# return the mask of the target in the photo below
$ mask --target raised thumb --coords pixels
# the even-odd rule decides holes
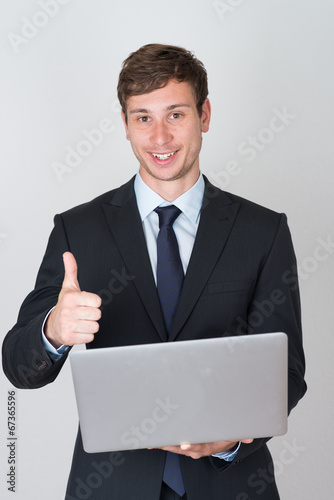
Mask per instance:
[[[78,291],[80,291],[80,286],[77,277],[77,272],[78,268],[77,263],[75,258],[71,252],[65,252],[63,255],[64,269],[65,271],[63,283],[62,287]]]

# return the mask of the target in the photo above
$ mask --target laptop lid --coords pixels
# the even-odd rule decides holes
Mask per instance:
[[[157,447],[180,444],[184,442],[197,443],[273,436],[284,434],[287,430],[287,334],[276,333],[161,343],[97,349],[72,352],[70,358],[84,449],[88,452],[100,452]]]

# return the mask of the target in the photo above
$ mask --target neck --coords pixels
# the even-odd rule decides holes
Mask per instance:
[[[168,180],[163,180],[157,179],[151,176],[141,169],[140,170],[140,175],[143,181],[154,191],[158,194],[165,200],[169,202],[172,202],[187,191],[198,181],[199,175],[199,171],[195,172],[192,172],[192,175],[183,177],[178,179]]]

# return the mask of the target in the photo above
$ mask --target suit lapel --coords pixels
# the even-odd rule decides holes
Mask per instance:
[[[206,178],[206,187],[200,221],[191,257],[189,263],[173,325],[169,336],[169,340],[174,340],[185,323],[203,290],[222,252],[234,223],[239,208],[239,204],[231,202],[226,194],[209,183]],[[135,277],[133,282],[144,305],[162,341],[167,341],[167,336],[156,287],[135,196],[132,179],[116,191],[108,204],[104,204],[103,208],[112,234],[129,273]]]
[[[169,340],[174,340],[189,316],[192,310],[203,290],[222,252],[234,223],[240,204],[232,203],[226,194],[212,185],[206,179],[206,187],[200,221],[191,257],[189,263],[173,325],[170,333]]]
[[[159,335],[162,340],[167,340],[167,336],[161,311],[160,304],[150,262],[145,239],[134,193],[133,184],[133,179],[117,190],[114,195],[109,204],[104,204],[103,207],[109,226],[127,269],[130,274],[135,277],[133,282],[144,305]]]

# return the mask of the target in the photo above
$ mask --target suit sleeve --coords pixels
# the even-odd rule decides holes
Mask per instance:
[[[262,268],[259,272],[252,299],[248,309],[248,317],[246,318],[248,334],[254,334],[283,331],[288,335],[288,413],[293,409],[306,392],[306,384],[304,380],[305,364],[302,342],[301,311],[296,260],[289,229],[287,223],[286,217],[283,213],[280,218],[275,236]],[[233,461],[229,462],[213,457],[209,458],[216,469],[223,470],[244,459],[265,444],[269,438],[256,439],[250,444],[241,444],[239,451]]]
[[[35,288],[25,299],[20,310],[17,323],[5,337],[2,348],[2,359],[4,373],[14,386],[22,389],[31,388],[39,388],[53,381],[57,376],[67,357],[68,352],[59,360],[55,362],[46,351],[42,343],[41,332],[44,319],[52,307],[56,305],[59,293],[61,289],[64,273],[62,255],[69,247],[61,216],[55,216],[55,226],[50,236],[47,248],[36,281]]]

